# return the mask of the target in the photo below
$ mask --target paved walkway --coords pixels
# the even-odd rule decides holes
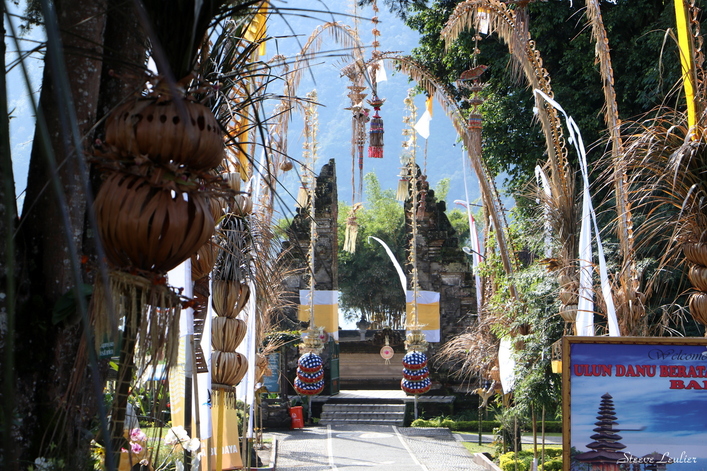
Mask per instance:
[[[448,429],[408,428],[385,425],[328,425],[284,432],[273,433],[278,442],[276,469],[280,471],[317,471],[332,470],[351,471],[363,468],[390,471],[416,470],[427,471],[483,471],[484,469],[473,462],[470,454]]]

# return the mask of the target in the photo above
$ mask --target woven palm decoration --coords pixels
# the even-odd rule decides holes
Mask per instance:
[[[377,15],[379,10],[376,1],[374,0],[372,7],[374,12],[374,16],[371,20],[373,24],[372,35],[373,33],[373,50],[370,68],[371,72],[372,93],[372,97],[368,102],[373,108],[374,114],[370,121],[369,140],[369,147],[368,156],[374,158],[383,158],[384,136],[384,131],[383,120],[380,115],[379,112],[386,99],[379,99],[377,85],[377,69],[382,66],[381,55],[378,49],[380,32],[378,29],[379,20]]]
[[[316,100],[316,92],[310,92],[307,97],[313,99],[305,114],[305,145],[303,154],[305,175],[309,183],[308,205],[310,225],[310,242],[307,257],[310,278],[309,283],[310,293],[309,316],[309,325],[300,348],[301,355],[298,361],[297,375],[292,385],[299,395],[317,395],[324,389],[323,368],[323,361],[319,355],[323,349],[323,344],[319,331],[316,327],[314,315],[314,292],[316,281],[314,277],[315,249],[317,239],[316,210],[316,178],[313,171],[317,156],[317,145],[316,136],[318,129],[318,115],[314,104]]]
[[[351,173],[352,196],[351,200],[352,208],[347,216],[345,233],[344,252],[355,253],[358,228],[356,213],[361,206],[361,203],[356,203],[355,166],[356,159],[358,159],[359,179],[358,196],[362,195],[364,150],[367,137],[366,132],[366,124],[369,120],[368,111],[363,105],[366,94],[362,93],[366,88],[362,86],[351,85],[348,96],[351,102],[352,120],[352,129],[351,152],[352,158]],[[362,78],[359,68],[348,66],[343,72],[355,83],[360,82]]]
[[[132,175],[120,172],[109,173],[97,195],[94,204],[99,225],[99,231],[109,263],[116,268],[128,271],[136,269],[154,273],[163,274],[175,267],[193,254],[211,238],[214,228],[214,221],[207,198],[203,193],[186,188],[177,186],[174,182],[160,181],[140,175]]]
[[[343,250],[350,253],[355,253],[356,247],[356,243],[358,232],[358,225],[356,213],[363,207],[362,203],[355,203],[352,207],[347,217]]]
[[[240,193],[223,200],[226,204],[224,210],[225,214],[218,232],[218,250],[212,284],[212,305],[217,317],[213,318],[211,334],[213,351],[211,356],[212,364],[211,376],[213,393],[219,403],[224,403],[229,407],[235,407],[236,387],[248,371],[248,362],[246,356],[235,351],[243,340],[247,331],[244,310],[251,296],[250,282],[252,275],[250,268],[252,240],[250,234],[248,218],[253,208],[249,195]],[[232,178],[228,178],[229,184],[234,191],[240,187],[240,173],[235,173]]]
[[[376,95],[368,102],[374,108],[374,114],[370,121],[369,142],[368,156],[374,158],[383,158],[384,138],[384,127],[383,120],[380,115],[379,112],[385,100],[379,99]]]
[[[226,190],[221,182],[208,172],[220,163],[223,156],[223,136],[213,114],[208,108],[193,101],[185,89],[193,77],[189,76],[171,88],[158,81],[146,95],[128,101],[107,116],[105,142],[96,152],[104,179],[94,202],[99,233],[111,271],[107,287],[97,281],[96,290],[101,293],[107,290],[111,296],[97,296],[93,306],[97,342],[108,340],[118,344],[118,325],[121,317],[136,328],[123,330],[121,342],[124,346],[126,375],[142,358],[133,358],[132,348],[151,352],[152,357],[157,358],[166,353],[168,367],[175,358],[178,330],[175,326],[180,302],[177,295],[166,284],[165,274],[198,251],[212,236],[215,224],[209,196]],[[110,306],[104,302],[112,298]]]
[[[468,118],[467,126],[471,133],[471,141],[469,151],[475,155],[481,155],[482,143],[482,116],[478,108],[483,103],[484,99],[478,95],[484,89],[484,83],[479,81],[480,77],[488,67],[485,65],[478,65],[463,72],[457,82],[459,87],[471,90],[471,97],[467,100],[471,107],[471,111]]]
[[[224,139],[220,126],[210,109],[185,97],[172,97],[164,84],[160,83],[156,91],[147,97],[136,98],[122,105],[106,118],[106,143],[117,151],[117,156],[125,157],[144,155],[157,164],[165,164],[172,163],[200,170],[215,168],[222,161],[224,154]]]
[[[418,316],[417,295],[420,288],[417,264],[417,243],[419,208],[424,207],[420,200],[419,188],[424,186],[424,178],[420,181],[418,168],[415,161],[416,155],[416,136],[414,128],[416,117],[416,109],[411,90],[404,102],[409,113],[404,119],[405,128],[403,132],[404,142],[403,146],[407,160],[407,169],[405,173],[408,179],[408,191],[410,202],[406,217],[410,220],[411,232],[408,263],[412,268],[412,277],[413,299],[412,318],[406,318],[406,328],[408,332],[405,343],[407,352],[402,359],[403,368],[403,377],[401,381],[401,388],[406,394],[415,395],[423,394],[429,391],[431,387],[427,365],[427,357],[425,352],[429,346],[419,323]]]

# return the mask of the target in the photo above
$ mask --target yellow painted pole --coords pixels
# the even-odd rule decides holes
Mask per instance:
[[[216,399],[218,410],[217,430],[216,449],[216,471],[222,471],[223,455],[224,412],[225,406],[224,395],[223,391],[218,391],[216,395]]]
[[[674,0],[676,19],[676,25],[682,72],[683,84],[685,92],[687,107],[689,132],[693,134],[692,138],[696,139],[699,133],[696,128],[697,120],[697,113],[695,99],[695,74],[693,58],[693,50],[689,27],[688,12],[685,4],[685,0]]]

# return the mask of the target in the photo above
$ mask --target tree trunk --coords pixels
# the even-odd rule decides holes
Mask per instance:
[[[85,239],[86,195],[79,171],[85,163],[85,155],[76,155],[76,143],[71,140],[71,129],[60,111],[74,105],[78,133],[84,138],[95,122],[99,91],[103,37],[107,5],[105,0],[65,0],[54,2],[72,103],[68,104],[61,98],[60,79],[62,71],[52,66],[48,57],[43,79],[38,120],[45,119],[47,126],[50,146],[54,154],[58,171],[52,175],[43,147],[41,133],[37,130],[30,162],[27,189],[18,240],[22,242],[23,266],[22,302],[17,320],[16,374],[17,380],[18,413],[22,418],[16,446],[22,460],[32,463],[36,457],[64,457],[68,466],[83,464],[89,443],[81,433],[90,428],[90,421],[95,417],[95,406],[100,399],[92,392],[85,362],[85,344],[81,347],[82,329],[75,325],[52,325],[52,307],[62,294],[83,281],[76,280],[71,268],[69,240],[82,255]],[[54,176],[58,179],[65,206],[52,188],[51,181]],[[72,371],[79,372],[72,378]]]
[[[13,417],[15,412],[14,377],[13,367],[14,363],[15,285],[15,269],[16,263],[14,233],[17,219],[16,198],[12,164],[9,131],[9,116],[7,102],[4,98],[7,94],[5,72],[5,59],[6,46],[4,40],[0,44],[3,59],[0,71],[0,138],[0,266],[4,268],[0,270],[0,367],[2,388],[0,390],[1,417]],[[16,462],[15,448],[12,441],[10,420],[1,420],[0,462],[11,463]],[[0,10],[4,16],[4,3]]]

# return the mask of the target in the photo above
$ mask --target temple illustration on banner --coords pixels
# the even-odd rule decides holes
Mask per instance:
[[[596,434],[589,436],[593,441],[585,446],[591,450],[575,455],[573,459],[588,465],[587,469],[591,471],[665,471],[668,464],[672,463],[672,459],[665,459],[665,454],[656,452],[640,457],[634,456],[622,450],[627,447],[619,441],[623,438],[616,433],[622,430],[613,428],[618,424],[614,406],[613,398],[608,392],[602,395],[597,418],[596,426],[593,430]]]

